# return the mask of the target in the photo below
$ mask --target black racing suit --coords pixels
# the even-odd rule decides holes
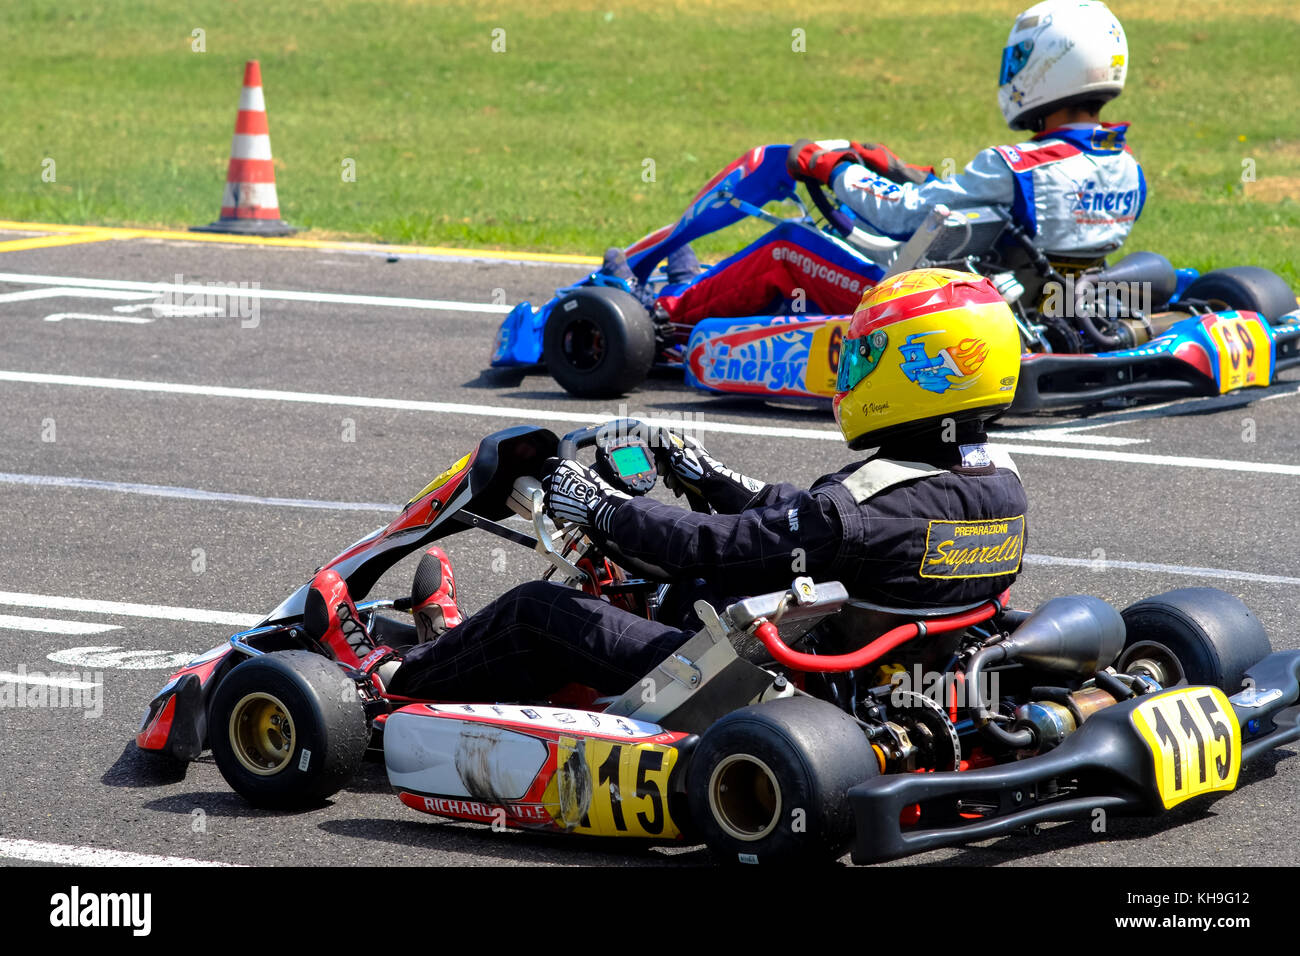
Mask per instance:
[[[787,484],[767,484],[738,513],[704,515],[642,497],[624,502],[616,509],[607,539],[591,533],[603,550],[682,582],[703,581],[712,595],[745,596],[788,588],[797,575],[842,582],[853,597],[896,608],[969,604],[997,595],[1010,585],[1019,571],[1025,540],[1026,495],[1011,461],[990,460],[981,435],[975,442],[889,449],[823,477],[806,490]],[[515,587],[432,642],[412,649],[389,683],[392,694],[443,700],[526,700],[542,698],[570,683],[585,684],[604,694],[622,693],[690,637],[682,617],[673,623],[647,620],[580,591],[548,582],[534,582]]]

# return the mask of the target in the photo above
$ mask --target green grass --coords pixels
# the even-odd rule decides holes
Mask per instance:
[[[1013,141],[997,112],[993,78],[1009,23],[1022,4],[925,0],[897,5],[773,2],[434,3],[363,0],[202,0],[190,3],[8,0],[0,9],[6,115],[0,145],[0,217],[42,221],[181,226],[210,221],[217,213],[244,59],[261,59],[282,209],[287,220],[323,233],[394,241],[594,253],[672,220],[707,177],[753,144],[838,135],[888,143],[911,161],[964,163],[984,145]],[[1132,47],[1129,89],[1105,116],[1134,122],[1129,141],[1147,169],[1152,195],[1129,247],[1150,247],[1200,269],[1249,261],[1275,269],[1300,286],[1295,256],[1300,244],[1300,18],[1286,2],[1216,7],[1215,3],[1115,2]],[[702,245],[706,253],[733,249],[739,238],[724,235]],[[492,30],[505,29],[506,53],[492,53]],[[190,51],[195,28],[206,30],[206,53]],[[1241,185],[1244,159],[1254,160],[1257,182]],[[343,159],[356,160],[356,183],[342,181]],[[791,52],[795,28],[806,31],[806,53]],[[56,182],[42,181],[42,161],[55,160]],[[655,162],[655,182],[642,180],[645,159]]]

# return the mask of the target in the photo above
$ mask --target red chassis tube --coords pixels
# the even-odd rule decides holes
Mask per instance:
[[[782,641],[776,626],[769,621],[765,621],[756,628],[755,633],[777,662],[795,670],[810,672],[838,672],[855,670],[865,666],[901,645],[919,636],[949,632],[962,629],[988,620],[1004,608],[1007,595],[1005,593],[969,611],[943,617],[927,622],[911,621],[893,628],[858,650],[844,655],[817,655],[795,651]]]

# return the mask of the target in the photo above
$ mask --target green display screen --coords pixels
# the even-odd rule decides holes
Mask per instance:
[[[651,466],[643,448],[639,444],[612,449],[610,456],[617,472],[622,478],[650,471]]]

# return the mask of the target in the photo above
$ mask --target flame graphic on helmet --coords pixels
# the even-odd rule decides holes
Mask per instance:
[[[976,338],[965,338],[956,347],[951,347],[947,350],[963,375],[971,375],[983,365],[989,353],[989,347],[983,340]]]

